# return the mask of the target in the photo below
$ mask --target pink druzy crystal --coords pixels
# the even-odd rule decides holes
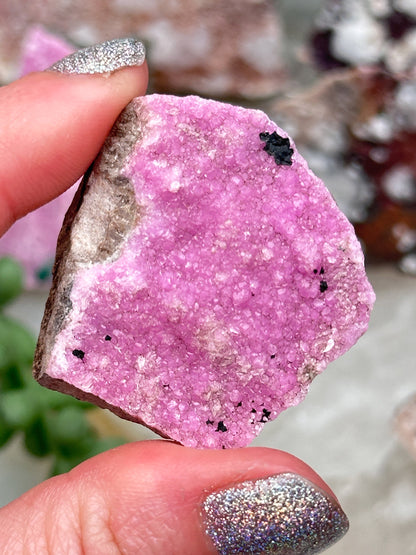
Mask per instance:
[[[36,357],[35,375],[44,384],[94,401],[188,446],[221,448],[247,445],[269,420],[304,398],[310,382],[325,366],[352,346],[366,329],[374,295],[365,275],[362,252],[349,222],[339,210],[321,181],[313,175],[284,132],[260,112],[198,98],[155,95],[134,100],[122,115],[70,211],[61,236],[54,286],[46,311]]]

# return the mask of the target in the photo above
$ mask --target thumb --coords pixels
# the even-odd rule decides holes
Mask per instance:
[[[69,473],[50,479],[0,510],[0,553],[25,553],[38,555],[68,553],[103,554],[188,554],[193,555],[246,553],[301,554],[321,552],[347,532],[348,520],[328,487],[309,467],[291,455],[266,448],[255,448],[208,451],[187,448],[165,441],[150,441],[126,445],[88,460]]]

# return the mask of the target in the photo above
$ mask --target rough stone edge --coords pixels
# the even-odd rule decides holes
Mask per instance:
[[[140,418],[134,418],[130,413],[126,412],[119,407],[111,404],[105,401],[101,398],[91,393],[86,392],[70,384],[62,379],[54,378],[45,373],[43,373],[38,380],[41,385],[55,391],[72,396],[82,401],[91,403],[100,408],[109,410],[117,416],[123,419],[142,425],[163,438],[179,443],[173,439],[164,432],[155,427],[151,426]]]
[[[127,219],[128,227],[123,231],[134,228],[138,215],[138,208],[135,203],[134,188],[127,178],[120,177],[119,172],[137,142],[143,134],[147,118],[139,99],[134,99],[120,115],[106,140],[100,153],[86,173],[66,214],[58,239],[53,272],[53,282],[46,304],[34,357],[33,376],[42,385],[51,389],[70,394],[82,400],[88,400],[104,408],[108,408],[117,414],[120,410],[105,403],[101,399],[81,391],[61,380],[50,377],[47,372],[55,338],[64,327],[66,318],[70,314],[72,306],[70,297],[75,273],[86,261],[80,250],[74,254],[72,232],[79,220],[79,213],[84,205],[84,201],[99,172],[103,174],[103,178],[98,178],[101,182],[111,188],[118,184],[124,188],[130,188],[130,201],[127,206],[135,208],[134,217]],[[123,238],[119,233],[120,241],[113,241],[113,248],[107,250],[105,258],[99,257],[99,246],[97,244],[95,262],[102,262],[110,258],[117,258],[123,242]],[[118,209],[126,209],[120,202],[120,196],[115,188],[114,199],[120,203],[114,205],[114,212]],[[122,417],[130,419],[126,414]],[[112,166],[111,160],[116,161]],[[82,258],[77,259],[76,254]]]

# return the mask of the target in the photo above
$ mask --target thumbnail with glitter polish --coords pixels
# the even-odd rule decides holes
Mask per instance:
[[[138,66],[143,64],[145,59],[145,47],[141,42],[133,38],[125,38],[123,39],[116,39],[108,41],[78,50],[52,65],[49,69],[57,72],[71,74],[99,74],[108,73],[124,67]]]
[[[349,526],[348,519],[337,502],[322,490],[309,481],[290,472],[255,481],[248,481],[229,489],[213,493],[204,501],[202,513],[207,533],[212,540],[220,555],[244,554],[309,555],[320,553],[341,538],[347,531]]]

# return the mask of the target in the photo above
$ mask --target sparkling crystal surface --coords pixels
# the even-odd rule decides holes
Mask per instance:
[[[133,187],[137,215],[133,226],[128,226],[116,250],[97,261],[84,256],[93,243],[106,247],[85,224],[82,206],[71,228],[72,267],[63,270],[71,273],[71,287],[63,286],[55,302],[66,306],[56,331],[51,331],[52,319],[43,323],[48,329],[37,372],[41,383],[57,388],[63,383],[120,410],[126,416],[186,445],[216,448],[247,445],[270,419],[302,400],[312,379],[330,362],[354,344],[366,328],[374,296],[364,271],[363,255],[352,228],[320,180],[312,174],[294,146],[292,165],[279,165],[265,150],[260,133],[287,135],[263,113],[194,97],[154,95],[132,101],[142,130],[121,167],[104,170],[112,176],[114,187],[127,182]],[[110,202],[101,191],[104,172],[99,159],[84,194],[83,204],[94,198],[89,209],[101,216]],[[110,139],[104,147],[102,159],[115,143]],[[83,253],[77,261],[76,249]]]

